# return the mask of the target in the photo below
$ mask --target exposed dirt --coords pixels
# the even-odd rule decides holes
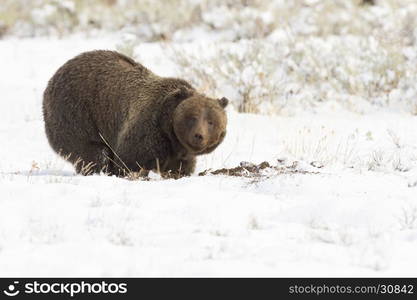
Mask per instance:
[[[239,166],[232,168],[223,168],[215,170],[209,169],[199,173],[198,176],[217,175],[221,175],[239,177],[252,178],[256,180],[268,178],[283,174],[318,174],[318,169],[324,166],[317,162],[312,162],[308,165],[312,166],[311,170],[300,167],[299,162],[295,161],[287,165],[285,160],[277,160],[277,164],[275,166],[271,166],[269,162],[265,161],[259,164],[255,164],[248,162],[241,162]],[[128,180],[152,180],[149,176],[149,172],[133,172],[126,177]],[[178,172],[170,172],[172,171],[160,174],[163,179],[178,179],[184,177],[184,175]]]
[[[249,178],[262,176],[284,174],[292,173],[303,174],[315,174],[320,173],[315,171],[309,171],[298,168],[298,162],[294,161],[291,165],[283,165],[284,161],[278,160],[278,164],[276,166],[272,166],[267,162],[265,161],[257,165],[252,163],[246,162],[241,162],[239,167],[231,168],[224,168],[216,170],[211,170],[209,169],[199,173],[199,176],[204,176],[209,174],[214,175],[221,175],[243,177],[249,177]],[[318,167],[312,163],[310,165],[318,169]]]
[[[200,176],[204,176],[209,174],[214,175],[225,175],[230,176],[247,177],[251,177],[251,175],[255,174],[259,174],[261,169],[262,170],[267,168],[271,168],[270,164],[269,163],[265,161],[258,165],[252,164],[253,163],[242,162],[241,161],[240,166],[232,168],[225,168],[214,170],[209,169],[199,173],[198,175]]]

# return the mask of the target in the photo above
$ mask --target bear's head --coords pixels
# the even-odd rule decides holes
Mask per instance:
[[[198,155],[212,152],[224,139],[226,132],[227,119],[225,111],[228,101],[226,98],[216,99],[212,99],[200,94],[194,93],[181,102],[175,109],[173,113],[173,127],[175,135],[184,148],[190,153]]]

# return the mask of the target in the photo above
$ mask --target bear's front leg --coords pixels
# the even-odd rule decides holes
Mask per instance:
[[[162,176],[165,177],[172,177],[172,175],[177,178],[184,176],[189,176],[194,172],[196,163],[196,158],[193,156],[189,157],[180,159],[169,159],[166,161],[161,169]]]
[[[181,160],[180,162],[181,166],[181,173],[185,175],[185,176],[189,176],[194,172],[196,163],[196,159],[194,156],[185,160]]]

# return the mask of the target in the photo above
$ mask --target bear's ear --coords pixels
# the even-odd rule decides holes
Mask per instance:
[[[187,98],[191,96],[192,96],[193,92],[192,90],[182,86],[182,87],[179,88],[175,90],[168,95],[168,97],[173,98],[180,100],[186,99]]]
[[[223,97],[222,98],[218,100],[221,107],[224,108],[228,105],[229,101],[227,98]]]

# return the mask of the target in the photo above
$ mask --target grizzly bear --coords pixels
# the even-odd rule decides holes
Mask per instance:
[[[53,150],[73,164],[78,174],[88,175],[103,172],[110,175],[125,176],[130,173],[154,170],[161,172],[176,172],[182,175],[189,175],[195,170],[196,156],[212,152],[224,139],[226,132],[227,118],[224,110],[228,103],[227,98],[213,99],[197,92],[186,80],[158,76],[132,59],[115,51],[98,50],[80,54],[60,67],[50,80],[44,93],[43,107],[46,135]]]

